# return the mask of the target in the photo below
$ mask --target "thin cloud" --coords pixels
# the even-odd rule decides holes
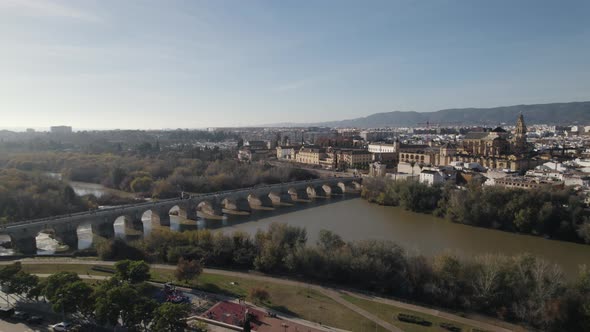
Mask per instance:
[[[99,22],[103,20],[96,15],[82,10],[61,4],[54,1],[46,0],[2,0],[0,3],[0,13],[4,12],[14,15],[41,17],[54,17],[67,18],[84,21],[95,22]]]

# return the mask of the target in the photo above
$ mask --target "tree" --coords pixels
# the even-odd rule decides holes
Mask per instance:
[[[158,304],[152,299],[146,296],[144,291],[141,286],[143,284],[131,284],[127,282],[120,283],[116,278],[112,279],[100,285],[95,292],[96,304],[96,317],[99,322],[112,325],[116,325],[120,318],[124,326],[132,330],[138,330],[142,326],[147,326],[152,319],[154,310]]]
[[[179,332],[184,331],[187,326],[186,318],[189,314],[190,308],[188,304],[177,304],[166,302],[155,309],[154,313],[153,326],[153,331]]]
[[[93,314],[94,308],[94,302],[92,296],[93,290],[91,286],[81,280],[72,283],[66,284],[59,288],[58,292],[56,293],[56,297],[52,303],[52,309],[56,312],[62,311],[66,313],[77,313],[87,317]]]
[[[253,301],[258,303],[262,303],[269,300],[270,299],[270,295],[266,289],[258,287],[253,287],[255,288],[250,289],[250,296],[253,300]]]
[[[138,261],[124,260],[116,263],[115,266],[116,271],[115,276],[120,279],[132,283],[138,283],[149,280],[150,276],[150,269],[148,264],[143,261]]]
[[[38,287],[39,281],[38,277],[22,271],[22,267],[20,262],[17,262],[0,269],[0,284],[5,294],[13,294],[24,295],[29,298],[33,298],[35,294],[34,290]]]
[[[325,251],[332,251],[338,249],[344,245],[344,241],[342,239],[339,235],[327,230],[322,229],[319,233],[318,246]]]
[[[92,287],[85,283],[74,272],[59,272],[48,277],[45,284],[42,294],[52,303],[52,307],[54,311],[58,312],[62,311],[66,313],[78,313],[84,315],[89,315],[93,310],[93,302],[91,296],[93,292]]]
[[[202,260],[186,260],[182,257],[178,260],[177,267],[175,273],[177,280],[183,280],[187,282],[196,278],[202,273],[203,267]]]
[[[131,182],[130,186],[133,192],[146,192],[150,191],[151,187],[152,187],[153,181],[150,177],[144,176],[136,178]]]

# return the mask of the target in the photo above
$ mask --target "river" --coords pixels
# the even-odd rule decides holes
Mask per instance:
[[[360,198],[355,198],[288,213],[241,222],[237,219],[220,222],[207,221],[207,228],[217,228],[225,232],[240,230],[253,234],[259,229],[265,229],[272,222],[286,223],[306,228],[308,236],[308,243],[315,243],[320,229],[328,229],[338,234],[345,240],[354,240],[373,239],[394,241],[411,252],[431,256],[446,252],[455,254],[465,259],[489,253],[496,253],[514,255],[527,252],[561,266],[568,278],[576,277],[580,263],[590,265],[590,245],[585,245],[482,228],[449,222],[431,215],[409,212],[397,207],[388,207],[371,204]]]
[[[259,229],[266,229],[271,222],[280,222],[306,228],[308,236],[308,243],[315,244],[320,229],[332,230],[347,241],[369,239],[390,240],[396,242],[411,252],[431,256],[446,252],[453,253],[461,257],[468,258],[489,253],[499,253],[509,255],[514,255],[527,252],[560,265],[570,279],[576,276],[580,264],[590,265],[590,245],[584,245],[469,226],[449,222],[431,215],[409,212],[397,207],[388,207],[371,204],[359,198],[344,198],[318,199],[310,203],[297,203],[291,207],[280,207],[275,211],[255,211],[249,216],[224,216],[223,220],[206,220],[201,218],[197,221],[184,220],[176,216],[171,216],[171,230],[178,231],[193,229],[208,229],[219,230],[228,233],[238,230],[253,234]],[[53,254],[57,247],[57,241],[41,233],[38,238],[39,254]],[[79,227],[79,250],[92,246],[92,234],[89,227]],[[115,222],[115,231],[117,236],[125,235],[122,220]],[[151,232],[150,217],[148,213],[144,217],[144,234]]]

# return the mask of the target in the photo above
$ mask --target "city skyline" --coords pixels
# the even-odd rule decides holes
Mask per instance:
[[[395,110],[427,112],[448,108],[481,107],[590,100],[590,29],[583,18],[590,6],[587,2],[573,1],[563,4],[536,1],[480,3],[461,1],[443,1],[420,3],[400,1],[363,3],[330,1],[304,4],[292,2],[176,2],[165,5],[157,2],[125,3],[116,2],[8,0],[0,3],[1,38],[5,52],[0,56],[0,110],[3,128],[48,127],[59,123],[87,129],[134,128],[198,128],[228,126],[250,126],[284,122],[316,122],[347,119]]]

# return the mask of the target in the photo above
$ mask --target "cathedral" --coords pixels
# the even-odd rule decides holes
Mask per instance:
[[[522,113],[518,118],[514,132],[512,135],[501,127],[498,127],[488,132],[476,132],[468,133],[459,145],[448,144],[441,146],[439,165],[447,165],[453,161],[476,162],[483,166],[490,168],[505,169],[516,171],[532,168],[541,163],[536,158],[532,158],[532,147],[526,142],[526,134],[527,130]]]

